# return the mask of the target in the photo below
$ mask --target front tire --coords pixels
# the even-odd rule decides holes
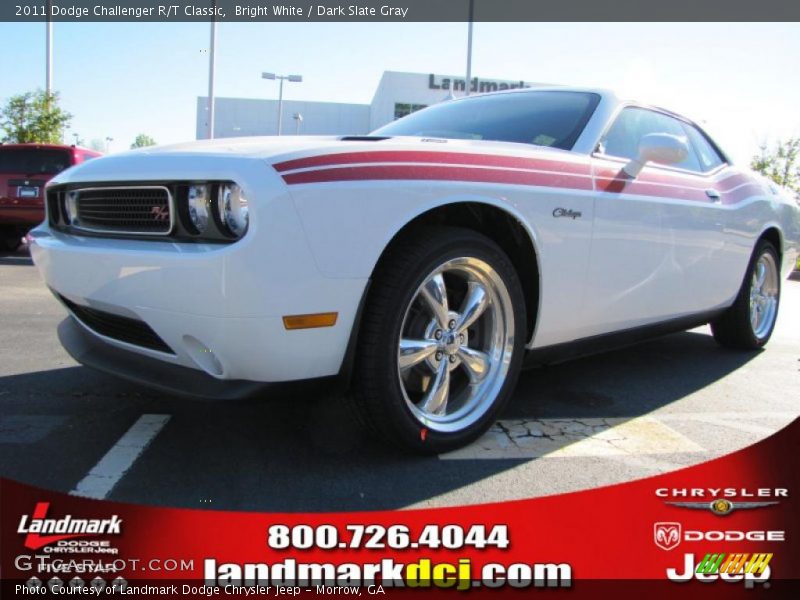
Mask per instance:
[[[362,322],[354,374],[354,396],[359,413],[380,437],[404,449],[427,454],[450,451],[474,441],[490,427],[508,401],[516,383],[521,364],[526,328],[523,290],[511,261],[492,240],[471,230],[443,227],[419,229],[393,244],[375,271]]]
[[[762,239],[757,245],[751,259],[745,279],[735,302],[725,313],[711,324],[713,336],[720,345],[739,350],[758,350],[769,341],[775,326],[780,300],[780,264],[777,251],[772,243]]]

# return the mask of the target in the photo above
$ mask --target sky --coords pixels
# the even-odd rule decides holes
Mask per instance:
[[[736,162],[747,163],[761,143],[800,134],[800,78],[795,70],[800,56],[800,24],[626,23],[478,23],[474,24],[473,76],[570,85],[610,88],[626,96],[672,109],[702,123]],[[74,115],[67,140],[76,132],[86,143],[111,136],[110,152],[127,149],[138,133],[148,134],[161,144],[195,139],[197,97],[207,95],[209,25],[201,23],[55,23],[54,28],[54,88],[60,92],[64,108]],[[261,71],[303,74],[303,84],[285,84],[285,99],[370,103],[383,70],[461,75],[466,71],[466,23],[221,23],[218,27],[216,96],[259,98],[277,98],[277,83],[260,79]],[[45,86],[45,27],[44,23],[0,23],[0,104],[11,96]]]

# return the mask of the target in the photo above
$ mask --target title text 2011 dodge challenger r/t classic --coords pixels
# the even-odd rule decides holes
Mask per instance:
[[[658,334],[711,323],[714,337],[724,346],[753,351],[768,342],[777,316],[781,283],[798,257],[800,218],[795,200],[754,174],[738,169],[697,125],[668,111],[621,100],[606,91],[542,88],[469,97],[432,106],[364,136],[226,139],[144,150],[100,158],[59,174],[47,189],[48,220],[32,233],[32,255],[46,282],[71,314],[58,329],[63,344],[79,362],[169,390],[222,398],[254,393],[265,383],[337,376],[345,381],[362,416],[385,439],[417,452],[442,452],[473,441],[492,424],[510,396],[522,364],[545,363]]]

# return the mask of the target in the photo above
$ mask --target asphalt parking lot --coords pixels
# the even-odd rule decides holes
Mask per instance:
[[[120,501],[182,507],[283,511],[352,510],[442,506],[546,495],[639,478],[702,462],[748,445],[775,432],[800,414],[800,278],[784,282],[782,305],[776,331],[766,350],[751,355],[719,349],[705,328],[668,336],[636,347],[524,373],[509,409],[495,428],[474,445],[449,455],[425,458],[403,456],[386,449],[363,434],[340,399],[318,391],[282,393],[261,399],[231,402],[197,402],[168,396],[80,367],[59,347],[55,329],[66,313],[44,287],[25,250],[0,257],[0,476],[59,491],[104,490],[96,496]]]

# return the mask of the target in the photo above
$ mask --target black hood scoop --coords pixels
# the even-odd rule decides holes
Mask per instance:
[[[346,141],[369,142],[376,142],[386,140],[391,138],[391,136],[381,136],[359,135],[352,135],[339,138],[340,141]]]

